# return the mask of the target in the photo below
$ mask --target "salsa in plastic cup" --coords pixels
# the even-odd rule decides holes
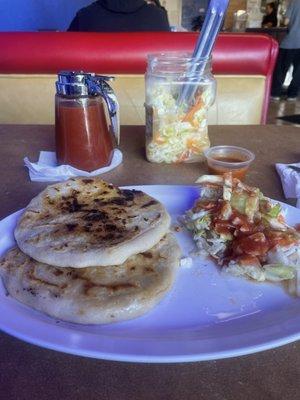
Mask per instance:
[[[208,167],[210,173],[216,175],[221,175],[228,172],[232,172],[233,177],[243,180],[250,165],[253,161],[255,159],[255,155],[250,151],[244,148],[235,146],[228,146],[224,145],[222,146],[215,146],[208,149],[203,152],[206,158]]]

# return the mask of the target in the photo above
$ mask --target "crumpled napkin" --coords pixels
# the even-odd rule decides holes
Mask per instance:
[[[101,168],[91,172],[89,172],[77,169],[69,165],[57,165],[57,161],[55,152],[44,151],[40,151],[39,159],[37,163],[31,163],[27,157],[24,158],[25,165],[29,170],[29,176],[32,181],[48,182],[57,181],[61,181],[69,179],[69,178],[78,176],[91,177],[101,174],[105,173],[115,168],[122,163],[123,157],[122,152],[118,149],[114,149],[113,157],[110,165],[106,167]]]
[[[282,184],[284,193],[286,198],[296,198],[297,202],[296,207],[300,209],[300,163],[287,164],[283,164],[277,163],[276,165],[276,169],[281,179]],[[292,169],[291,166],[299,168],[299,171]]]

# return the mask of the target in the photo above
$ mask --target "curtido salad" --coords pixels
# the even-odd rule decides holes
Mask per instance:
[[[169,163],[188,162],[201,160],[203,156],[203,151],[210,146],[207,130],[207,110],[212,101],[212,94],[209,86],[199,93],[195,94],[194,104],[188,107],[184,104],[180,105],[177,104],[178,90],[172,93],[172,85],[156,85],[151,92],[151,104],[147,104],[146,132],[147,136],[146,151],[148,160],[152,162],[163,163],[161,162]]]
[[[300,235],[297,230],[287,225],[280,204],[274,203],[263,195],[261,191],[257,188],[246,185],[229,173],[222,176],[204,175],[197,181],[200,185],[201,196],[184,216],[183,221],[188,230],[192,232],[195,243],[200,253],[212,256],[225,271],[234,275],[247,277],[259,281],[271,281],[276,282],[287,281],[289,290],[292,294],[300,296]]]

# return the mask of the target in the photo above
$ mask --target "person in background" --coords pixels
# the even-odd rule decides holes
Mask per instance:
[[[276,27],[278,22],[277,19],[277,8],[275,3],[273,2],[266,4],[266,14],[263,18],[262,25],[263,28],[269,28]]]
[[[160,1],[158,0],[145,0],[148,5],[153,5],[164,11],[166,14],[167,16],[167,11],[165,7],[161,5]]]
[[[149,4],[144,0],[99,0],[78,11],[75,17],[69,26],[68,31],[103,32],[114,32],[143,31],[170,31],[170,28],[166,11],[162,8]]]
[[[280,46],[279,53],[275,69],[273,78],[271,95],[271,99],[279,101],[282,94],[283,85],[287,72],[292,65],[293,67],[293,74],[291,82],[287,90],[287,101],[296,101],[300,88],[300,0],[291,0],[287,9],[285,21],[285,25],[288,25],[288,33],[281,43]]]
[[[204,22],[205,17],[204,15],[200,15],[192,19],[192,25],[191,30],[195,32],[197,32],[201,31],[202,26]]]

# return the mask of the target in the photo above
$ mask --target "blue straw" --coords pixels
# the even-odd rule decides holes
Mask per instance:
[[[210,56],[218,34],[221,28],[222,24],[228,5],[229,0],[211,0],[208,8],[201,32],[198,38],[192,57],[191,65],[188,71],[187,76],[193,75],[197,73],[200,77],[206,67],[205,63]],[[193,95],[195,90],[194,86],[190,84],[185,84],[183,87],[176,104],[180,105],[183,103],[189,103],[189,101]],[[204,60],[203,64],[197,65],[202,60]]]

